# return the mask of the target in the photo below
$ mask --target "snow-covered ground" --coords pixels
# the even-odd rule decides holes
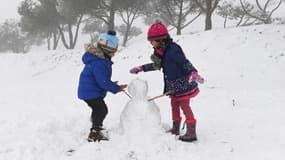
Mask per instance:
[[[109,113],[105,121],[105,127],[109,130],[110,142],[88,143],[86,139],[89,132],[90,122],[90,110],[85,103],[77,99],[77,85],[80,72],[83,66],[81,60],[83,49],[54,51],[39,51],[23,55],[9,54],[0,54],[0,160],[77,160],[82,159],[89,160],[93,159],[112,160],[156,160],[160,159],[169,160],[177,159],[210,160],[247,160],[260,159],[269,160],[284,159],[285,141],[285,100],[284,96],[285,86],[285,25],[261,25],[229,29],[221,29],[173,37],[183,48],[189,59],[194,64],[206,81],[200,88],[201,93],[190,102],[198,122],[197,129],[198,141],[193,143],[185,143],[166,133],[161,128],[161,134],[149,134],[148,128],[129,139],[120,132],[119,133],[121,114],[130,100],[123,92],[115,95],[109,93],[105,100],[109,108]],[[147,81],[149,87],[148,96],[153,97],[161,94],[163,85],[161,72],[151,72],[134,75],[129,74],[129,68],[149,62],[152,48],[143,35],[130,41],[127,47],[121,48],[113,60],[113,81],[117,80],[121,83],[129,83],[134,79],[139,78]],[[161,122],[165,129],[171,126],[170,106],[168,96],[154,100],[160,111]],[[140,126],[133,122],[130,129],[135,129]],[[130,115],[139,113],[133,111]]]

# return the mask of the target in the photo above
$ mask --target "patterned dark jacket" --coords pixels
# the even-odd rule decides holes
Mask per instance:
[[[162,69],[164,77],[164,93],[169,91],[173,91],[175,92],[169,95],[177,96],[181,95],[186,96],[182,93],[192,94],[194,90],[198,90],[198,86],[197,82],[193,81],[189,84],[189,77],[192,71],[197,71],[190,61],[186,58],[184,53],[180,46],[174,42],[170,42],[165,48],[162,56],[158,54],[155,50],[154,53],[151,57],[152,63],[147,64],[143,65],[144,72]]]

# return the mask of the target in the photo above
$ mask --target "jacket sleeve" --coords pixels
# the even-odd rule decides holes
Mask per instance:
[[[112,72],[112,69],[108,70],[106,66],[103,65],[105,64],[100,64],[102,65],[95,65],[97,66],[93,68],[93,74],[98,85],[103,89],[111,92],[115,94],[115,93],[119,92],[120,88],[120,86],[115,83],[111,81],[111,73],[109,73],[107,72]]]
[[[161,57],[157,56],[155,53],[150,56],[152,57],[150,57],[153,63],[149,63],[144,65],[142,65],[144,72],[158,70],[162,69],[161,68]]]
[[[154,63],[150,63],[142,65],[144,73],[145,72],[157,70],[154,66]]]

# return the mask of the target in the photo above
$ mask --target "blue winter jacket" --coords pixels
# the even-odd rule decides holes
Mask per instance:
[[[190,61],[186,58],[184,53],[180,46],[174,42],[170,42],[166,47],[164,50],[164,54],[161,58],[161,66],[163,70],[164,80],[164,92],[166,92],[172,90],[175,92],[171,95],[175,95],[187,92],[192,90],[197,89],[198,84],[194,81],[193,80],[190,84],[189,81],[189,75],[190,75],[192,71],[197,71]],[[147,64],[143,65],[144,71],[148,71],[155,70],[154,66],[153,68],[153,63],[149,63],[151,64]],[[156,55],[156,51],[154,54]]]
[[[106,95],[107,91],[109,91],[113,93],[115,93],[119,92],[120,88],[117,84],[111,81],[112,69],[112,63],[110,59],[108,58],[101,58],[93,54],[87,52],[83,55],[82,60],[85,65],[83,70],[80,75],[78,90],[78,98],[83,100],[87,100],[94,99],[100,97],[104,98]]]

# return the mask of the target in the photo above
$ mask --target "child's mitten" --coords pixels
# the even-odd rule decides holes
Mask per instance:
[[[200,76],[197,72],[198,71],[192,71],[190,76],[189,77],[189,83],[193,81],[197,81],[199,83],[203,84],[204,82],[204,78]]]
[[[132,68],[129,72],[132,74],[137,74],[142,71],[143,71],[143,66],[140,66]]]

